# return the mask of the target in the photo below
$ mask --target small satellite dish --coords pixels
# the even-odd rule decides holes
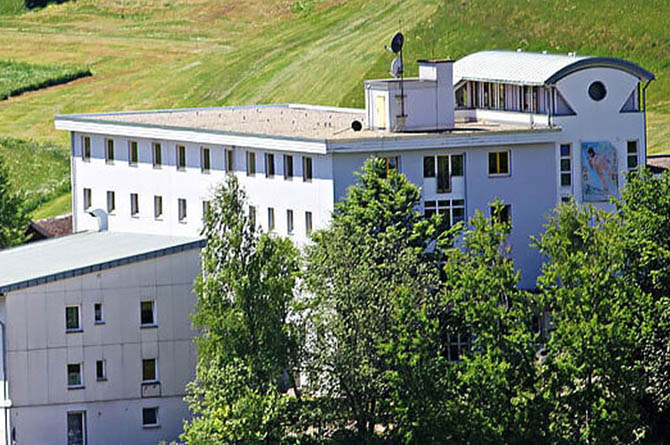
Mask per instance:
[[[395,57],[391,64],[390,73],[393,77],[398,78],[403,74],[403,63],[402,59],[398,56],[396,57]]]
[[[391,48],[394,53],[399,53],[402,49],[404,41],[404,37],[402,33],[398,32],[397,32],[392,39],[391,44]]]
[[[357,120],[353,120],[351,124],[351,127],[353,131],[357,132],[362,130],[362,124],[361,122]]]

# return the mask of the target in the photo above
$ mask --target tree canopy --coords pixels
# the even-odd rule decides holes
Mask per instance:
[[[9,247],[20,244],[25,241],[25,234],[29,221],[22,196],[12,190],[9,180],[8,173],[3,160],[2,156],[0,156],[0,249]]]

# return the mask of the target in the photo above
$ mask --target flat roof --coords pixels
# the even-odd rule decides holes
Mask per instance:
[[[0,251],[0,293],[30,287],[131,263],[202,247],[205,243],[204,238],[168,236],[104,231],[102,232],[80,232],[75,234],[39,241]]]

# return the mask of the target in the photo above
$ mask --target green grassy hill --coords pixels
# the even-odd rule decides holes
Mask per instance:
[[[382,48],[399,27],[406,35],[406,61],[422,57],[458,57],[480,49],[505,48],[616,56],[631,60],[654,72],[658,78],[649,89],[649,147],[651,152],[670,151],[670,4],[670,0],[223,0],[80,0],[37,10],[0,17],[0,57],[37,63],[89,66],[95,76],[9,99],[0,103],[0,135],[67,146],[68,134],[53,130],[52,115],[63,113],[280,102],[288,101],[350,106],[363,106],[362,79],[385,76],[392,56]],[[67,208],[67,200],[62,196],[41,213],[56,213]],[[417,70],[414,64],[406,63],[410,73]]]

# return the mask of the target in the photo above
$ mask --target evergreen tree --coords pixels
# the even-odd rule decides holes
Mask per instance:
[[[20,244],[25,241],[25,231],[27,228],[29,220],[21,195],[12,191],[8,176],[8,172],[3,161],[2,156],[0,156],[0,249],[9,247]]]

